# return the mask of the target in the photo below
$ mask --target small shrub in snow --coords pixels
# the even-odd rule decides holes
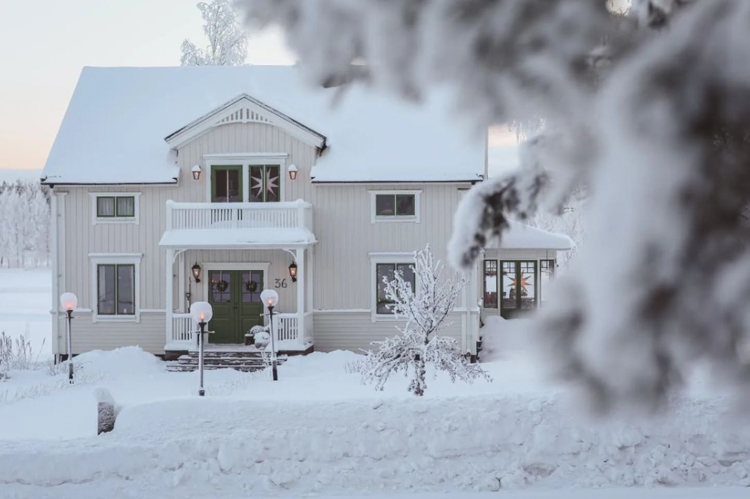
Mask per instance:
[[[27,333],[24,334],[14,339],[4,332],[0,333],[0,380],[8,379],[8,371],[13,370],[26,370],[30,369],[38,358],[38,354],[35,355]]]
[[[377,343],[380,347],[376,352],[368,351],[355,368],[361,373],[363,382],[367,384],[373,383],[378,391],[383,389],[391,374],[401,372],[412,377],[408,390],[418,396],[423,396],[426,389],[426,364],[433,364],[437,371],[446,371],[454,383],[458,379],[469,383],[480,377],[490,380],[488,374],[477,364],[470,363],[454,338],[438,336],[438,332],[455,306],[456,300],[466,284],[465,279],[453,279],[441,280],[443,265],[439,262],[435,264],[428,244],[425,250],[415,253],[416,293],[400,271],[395,272],[393,280],[384,279],[386,298],[394,303],[389,306],[396,318],[406,319],[404,327],[397,327],[401,334]]]

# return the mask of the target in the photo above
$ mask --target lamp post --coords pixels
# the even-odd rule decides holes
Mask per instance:
[[[204,384],[204,351],[205,327],[212,317],[212,306],[207,302],[196,302],[190,305],[190,313],[194,321],[198,323],[199,329],[198,333],[199,361],[199,388],[198,395],[202,397],[205,395]]]
[[[268,289],[261,292],[261,299],[268,309],[269,313],[270,333],[271,337],[272,357],[272,377],[274,381],[278,381],[277,364],[277,360],[275,344],[275,336],[273,324],[273,315],[274,309],[278,301],[278,295],[274,290]]]
[[[66,340],[67,346],[68,374],[70,384],[74,384],[74,370],[72,358],[72,344],[71,340],[72,332],[71,333],[72,325],[72,314],[77,305],[77,298],[75,294],[67,291],[60,296],[60,303],[62,308],[66,310],[67,316]]]

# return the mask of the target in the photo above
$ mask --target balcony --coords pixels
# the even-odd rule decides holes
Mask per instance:
[[[160,242],[160,246],[175,249],[237,249],[258,247],[277,248],[287,248],[305,246],[316,242],[313,230],[312,204],[301,200],[290,202],[266,203],[182,203],[167,201],[167,211],[166,230]]]

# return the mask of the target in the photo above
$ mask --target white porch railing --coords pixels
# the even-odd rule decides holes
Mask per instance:
[[[194,340],[193,331],[197,330],[197,326],[194,322],[190,314],[184,313],[174,313],[172,316],[172,329],[171,342],[175,343],[182,342],[186,342]]]
[[[261,203],[189,203],[167,202],[167,230],[192,229],[251,228],[305,228],[312,231],[312,205],[301,200],[291,202]]]
[[[299,337],[299,322],[297,314],[276,314],[274,317],[274,327],[277,339],[281,341],[287,340],[296,341]]]

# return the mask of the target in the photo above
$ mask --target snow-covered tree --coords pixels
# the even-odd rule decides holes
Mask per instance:
[[[455,339],[438,334],[455,306],[456,301],[466,284],[465,280],[460,278],[442,279],[443,266],[440,262],[434,263],[432,252],[428,245],[425,250],[415,252],[415,264],[412,268],[415,276],[416,290],[412,289],[412,280],[405,278],[402,271],[395,271],[391,280],[387,275],[383,277],[386,299],[392,303],[388,307],[395,317],[405,321],[404,326],[396,326],[400,333],[396,336],[377,343],[377,351],[368,351],[356,368],[362,375],[363,383],[375,385],[376,389],[382,390],[391,375],[400,372],[412,377],[408,390],[418,396],[423,396],[426,389],[426,370],[428,364],[433,365],[436,371],[446,371],[454,383],[458,379],[469,383],[480,377],[490,379],[478,364],[471,364]]]
[[[49,194],[47,188],[36,182],[18,182],[12,184],[4,183],[0,186],[0,266],[18,267],[47,265],[49,261],[50,213]]]
[[[181,66],[236,66],[244,64],[247,56],[247,48],[249,36],[240,23],[230,0],[214,0],[210,3],[201,2],[197,4],[204,21],[204,32],[208,40],[208,45],[204,48],[200,48],[192,41],[184,40],[181,47],[182,54],[181,59]]]
[[[586,388],[598,408],[606,411],[620,404],[659,405],[700,359],[708,362],[720,376],[750,399],[750,368],[740,351],[750,329],[750,253],[746,244],[750,230],[743,214],[750,196],[750,5],[747,0],[633,0],[629,16],[612,13],[605,0],[405,0],[391,3],[378,0],[240,0],[254,23],[283,25],[288,41],[317,83],[358,76],[410,99],[419,99],[436,85],[453,88],[457,104],[477,130],[493,124],[544,119],[545,147],[538,167],[478,185],[463,199],[451,247],[452,263],[463,268],[471,266],[490,237],[503,236],[510,218],[529,220],[541,210],[558,211],[575,191],[585,186],[588,197],[587,244],[559,284],[565,290],[535,320],[552,352],[550,363],[563,378]]]

